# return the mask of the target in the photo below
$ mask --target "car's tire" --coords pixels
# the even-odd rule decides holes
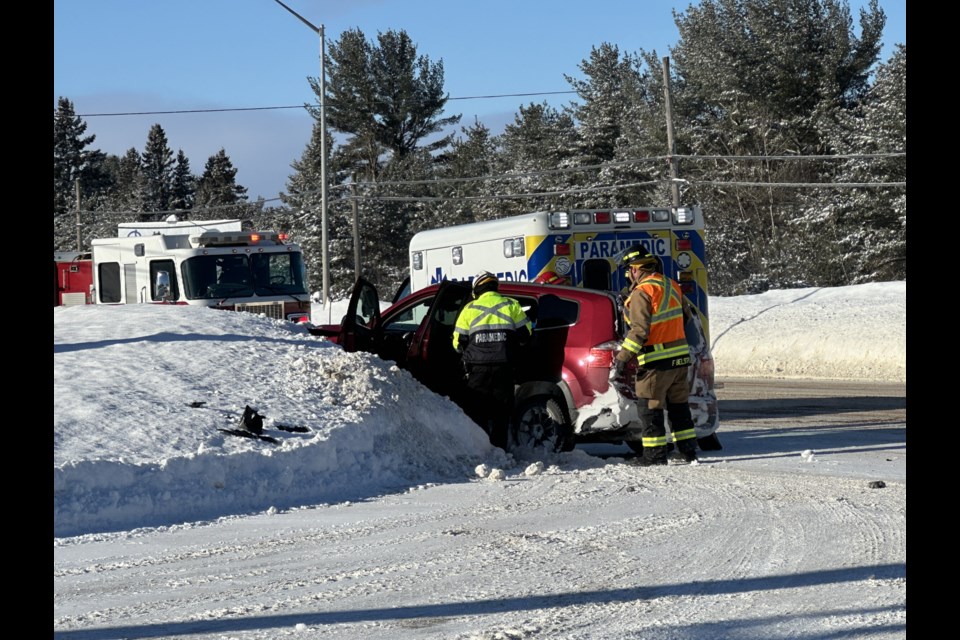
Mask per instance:
[[[541,450],[552,452],[570,451],[575,447],[571,424],[563,407],[556,399],[548,396],[537,396],[526,400],[518,406],[509,436],[508,448],[511,452],[522,453],[534,453]]]
[[[700,449],[706,451],[715,451],[722,450],[722,446],[716,434],[715,433],[704,437],[698,438],[697,442]]]

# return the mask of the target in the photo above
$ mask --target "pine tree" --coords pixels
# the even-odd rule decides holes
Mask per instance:
[[[176,157],[172,175],[170,208],[180,210],[188,210],[192,208],[194,203],[197,179],[191,172],[189,161],[181,149]],[[184,220],[187,216],[186,211],[178,215]]]
[[[154,215],[153,219],[158,220],[166,217],[161,213],[170,210],[171,195],[173,188],[173,166],[174,162],[173,153],[169,147],[165,132],[159,124],[154,124],[149,131],[147,141],[142,155],[143,199],[142,210],[146,212],[162,212],[158,215]]]
[[[81,207],[89,208],[92,201],[106,193],[111,187],[112,183],[109,172],[104,167],[106,156],[101,151],[87,148],[95,141],[95,135],[84,135],[88,125],[76,115],[73,102],[60,96],[54,116],[54,202],[53,210],[54,249],[76,248],[83,251],[87,244],[81,240],[83,246],[75,248],[77,235],[76,204],[76,182],[80,183]],[[81,215],[81,239],[85,234],[84,229],[90,221]]]
[[[228,214],[235,217],[244,217],[245,207],[229,207],[224,205],[235,205],[247,201],[246,188],[236,183],[235,178],[237,171],[222,147],[215,155],[209,157],[205,165],[204,171],[198,180],[195,195],[195,210],[204,217],[220,217]],[[216,208],[216,212],[200,212],[199,209]]]
[[[877,57],[885,18],[875,0],[860,15],[860,37],[854,36],[848,3],[834,0],[704,0],[675,17],[681,40],[673,50],[672,92],[678,153],[706,156],[774,156],[830,154],[833,150],[821,132],[861,100]],[[807,162],[716,160],[697,164],[685,163],[680,177],[695,183],[692,196],[702,204],[709,221],[708,250],[716,292],[734,294],[810,284],[806,262],[794,252],[800,244],[793,235],[807,206],[803,195],[795,189],[749,186],[696,186],[696,182],[763,183],[831,181],[830,167]],[[649,95],[654,96],[662,83],[651,73]],[[652,69],[659,63],[654,54],[641,54]]]
[[[491,179],[497,151],[495,138],[488,127],[477,121],[471,126],[460,129],[464,137],[454,138],[449,152],[439,155],[436,167],[438,177],[454,181],[448,183],[440,182],[437,187],[437,194],[451,199],[438,202],[427,207],[423,216],[411,218],[411,232],[492,219],[499,217],[499,202],[480,198],[496,194],[495,181]]]
[[[311,137],[300,158],[290,165],[296,172],[289,177],[286,184],[287,194],[281,194],[282,202],[289,207],[288,228],[295,236],[303,251],[311,282],[315,288],[319,288],[322,276],[322,215],[321,138],[319,120],[313,125]],[[330,166],[330,148],[327,147],[328,167]],[[328,210],[328,234],[332,233],[329,222],[330,215]],[[330,190],[328,184],[328,195],[335,195],[334,191]],[[337,171],[327,171],[331,176],[335,176]],[[327,140],[331,140],[328,133]]]
[[[453,133],[426,143],[427,138],[460,121],[460,115],[442,117],[447,98],[443,91],[443,66],[417,54],[415,45],[404,31],[379,33],[376,43],[368,41],[360,29],[345,31],[329,48],[327,64],[329,78],[325,103],[327,126],[344,136],[344,141],[336,150],[328,149],[328,252],[332,294],[348,291],[354,280],[352,218],[352,202],[346,198],[351,180],[366,186],[360,196],[428,195],[432,192],[423,186],[377,187],[369,194],[368,187],[388,181],[423,180],[433,178],[436,163],[429,154],[449,147]],[[406,269],[406,251],[414,221],[424,217],[428,204],[404,205],[361,199],[358,205],[364,220],[362,237],[366,268],[375,283],[390,284]],[[292,165],[296,172],[287,183],[290,193],[283,201],[302,212],[295,225],[302,231],[304,249],[316,271],[322,270],[321,198],[319,124],[300,160]],[[319,81],[310,78],[311,88],[320,97]],[[318,121],[320,114],[316,107],[306,107]]]
[[[116,237],[119,223],[139,220],[143,204],[143,178],[141,172],[141,160],[139,152],[135,148],[131,148],[121,157],[111,155],[107,156],[104,166],[112,177],[113,187],[108,193],[93,200],[89,209],[89,224],[84,231],[87,239]]]
[[[825,257],[820,284],[835,285],[906,279],[906,186],[882,188],[852,188],[820,198],[806,212],[803,231],[813,239],[825,231],[834,241],[833,252]],[[841,154],[855,156],[842,162],[836,176],[837,182],[864,183],[906,182],[906,157],[876,158],[859,157],[868,154],[901,154],[906,152],[906,45],[898,44],[890,59],[878,68],[874,82],[863,101],[856,109],[843,113],[836,126],[828,133],[832,146]]]
[[[547,194],[540,197],[519,199],[501,204],[499,217],[545,208],[568,208],[577,206],[580,198],[575,195],[552,195],[551,192],[562,191],[580,182],[583,176],[551,172],[557,169],[575,167],[577,163],[578,136],[572,117],[543,102],[539,104],[532,103],[521,107],[513,123],[506,125],[504,133],[497,138],[498,152],[495,164],[497,173],[518,176],[508,183],[510,189],[517,193],[528,194],[541,192]]]
[[[571,105],[570,112],[577,122],[580,136],[580,153],[583,164],[597,164],[611,161],[615,156],[616,147],[628,113],[625,98],[637,95],[637,90],[632,88],[639,82],[633,57],[626,53],[621,57],[618,46],[603,42],[599,47],[592,48],[589,59],[581,61],[579,67],[586,79],[580,80],[568,75],[564,77],[584,103]]]
[[[449,146],[453,133],[425,145],[425,138],[459,122],[460,115],[441,117],[447,101],[443,88],[443,62],[432,63],[427,56],[417,56],[416,47],[405,31],[390,31],[378,34],[377,44],[368,41],[360,29],[346,31],[329,47],[327,123],[333,129],[347,135],[346,155],[354,157],[359,168],[362,163],[367,179],[374,179],[386,153],[393,157],[402,158],[420,148],[433,152]],[[311,87],[320,96],[319,82],[311,78]],[[313,107],[315,118],[319,115]]]
[[[587,166],[634,160],[647,154],[661,156],[666,150],[665,143],[655,150],[648,149],[663,128],[662,101],[654,101],[651,110],[642,60],[634,54],[621,53],[616,45],[604,43],[592,49],[589,59],[581,61],[580,68],[586,79],[580,80],[565,76],[583,102],[571,104],[568,110],[578,124],[578,163]],[[607,186],[644,183],[643,186],[582,193],[578,205],[587,208],[657,204],[666,200],[654,198],[658,181],[663,182],[663,166],[649,161],[633,165],[615,165],[579,174],[579,182]],[[659,115],[659,121],[653,120],[653,114]]]

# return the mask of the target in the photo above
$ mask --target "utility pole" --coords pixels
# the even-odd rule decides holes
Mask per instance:
[[[358,200],[357,198],[355,172],[351,176],[352,211],[353,215],[352,226],[353,224],[353,233],[355,273],[355,279],[360,278],[360,242],[358,218]]]
[[[669,66],[669,57],[662,58],[662,68],[665,98],[665,110],[667,130],[668,160],[670,166],[671,188],[672,199],[674,208],[681,206],[679,191],[677,159],[675,157],[675,147],[673,125],[673,116],[672,103],[670,89]]]
[[[324,25],[317,27],[279,0],[274,0],[281,6],[300,20],[319,36],[320,42],[320,124],[321,132],[320,136],[321,152],[321,223],[322,245],[322,293],[324,309],[327,315],[327,321],[330,322],[331,305],[329,297],[328,220],[327,210],[328,205],[326,159],[327,155],[325,105],[325,48]]]
[[[80,214],[81,206],[81,191],[80,178],[75,179],[75,190],[76,212],[76,234],[77,252],[82,252],[81,235],[81,218]]]

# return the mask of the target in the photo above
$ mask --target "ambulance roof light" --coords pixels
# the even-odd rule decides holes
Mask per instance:
[[[568,229],[570,226],[569,214],[566,212],[551,212],[548,216],[548,224],[549,228],[557,230],[558,229]]]
[[[694,220],[694,213],[691,208],[683,207],[677,207],[673,209],[673,223],[679,225],[686,225],[693,224]]]

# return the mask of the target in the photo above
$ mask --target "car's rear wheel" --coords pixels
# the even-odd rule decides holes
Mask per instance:
[[[550,452],[570,451],[575,447],[571,426],[564,409],[556,399],[546,396],[538,396],[524,401],[518,408],[509,438],[509,447],[511,452],[532,453],[543,450]]]

